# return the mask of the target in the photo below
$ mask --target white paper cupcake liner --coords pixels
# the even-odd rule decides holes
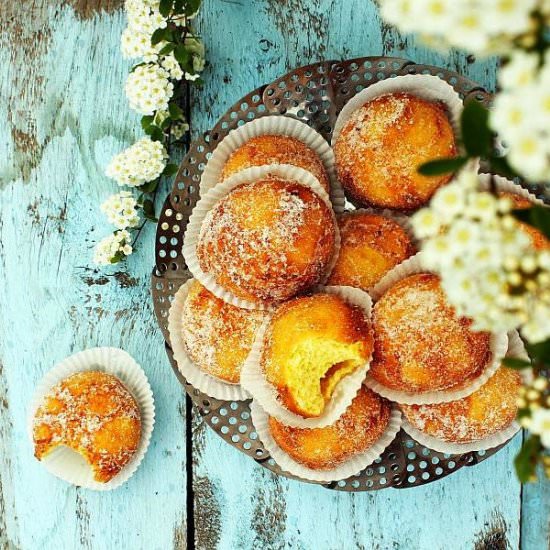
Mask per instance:
[[[340,113],[335,124],[331,143],[333,147],[347,121],[356,110],[362,107],[365,103],[385,94],[404,92],[408,93],[431,102],[441,102],[445,104],[450,122],[453,128],[457,142],[460,138],[460,119],[463,108],[463,102],[453,87],[440,78],[432,75],[406,75],[393,77],[378,82],[369,86],[357,94],[348,101]]]
[[[189,383],[210,397],[228,401],[242,401],[250,397],[240,384],[230,383],[217,378],[201,370],[188,355],[183,338],[182,327],[182,318],[184,305],[191,285],[195,279],[190,279],[179,288],[170,307],[168,319],[168,329],[170,337],[170,342],[179,371]]]
[[[148,448],[155,421],[155,409],[152,391],[144,371],[128,353],[120,349],[111,347],[100,347],[85,350],[68,357],[52,368],[40,381],[30,404],[27,422],[28,433],[33,446],[33,426],[35,414],[43,399],[55,385],[75,373],[89,371],[99,371],[108,373],[117,377],[131,393],[140,408],[141,424],[141,436],[139,445],[133,457],[116,476],[106,483],[94,481],[92,469],[82,456],[67,447],[60,446],[40,461],[48,471],[57,477],[71,484],[93,490],[104,491],[115,489],[127,481],[135,472],[143,459]]]
[[[369,388],[392,401],[404,404],[427,404],[453,401],[467,396],[477,390],[494,374],[499,367],[508,347],[508,337],[506,333],[491,334],[490,341],[490,347],[492,355],[492,359],[479,376],[464,386],[444,390],[423,392],[409,392],[399,391],[386,387],[371,376],[367,376],[365,383]],[[402,279],[417,273],[429,273],[430,271],[422,266],[421,259],[423,253],[418,253],[394,268],[382,278],[380,282],[372,289],[371,295],[375,303],[391,287]]]
[[[531,193],[526,189],[517,184],[512,181],[501,176],[487,174],[485,173],[479,173],[480,186],[482,190],[489,190],[491,177],[492,177],[497,191],[500,192],[508,192],[528,200],[534,204],[544,206],[544,202]]]
[[[261,364],[261,358],[266,330],[269,325],[270,317],[263,324],[258,333],[251,351],[241,371],[241,384],[267,413],[289,426],[305,428],[320,428],[334,423],[349,406],[360,388],[370,366],[371,356],[364,365],[342,379],[337,385],[330,400],[327,404],[322,415],[312,418],[305,418],[286,409],[278,400],[276,390],[266,379]],[[316,292],[335,294],[340,296],[350,303],[362,307],[370,323],[372,304],[370,296],[362,290],[350,287],[338,286],[327,286],[325,287],[316,287]]]
[[[329,482],[345,479],[358,473],[370,465],[381,456],[384,451],[394,440],[401,427],[401,412],[395,406],[392,409],[388,425],[383,433],[377,441],[365,451],[352,457],[337,467],[329,470],[316,470],[308,467],[294,460],[280,447],[272,437],[269,425],[269,416],[254,399],[251,404],[251,416],[253,424],[260,440],[275,462],[286,472],[306,480],[321,482]]]
[[[226,302],[241,308],[250,309],[269,310],[273,309],[273,304],[263,301],[253,301],[242,299],[218,284],[212,274],[204,272],[200,266],[197,255],[197,249],[202,223],[208,212],[224,197],[233,189],[242,184],[256,181],[271,175],[277,176],[290,181],[295,181],[316,193],[326,204],[332,215],[335,231],[335,244],[332,258],[327,266],[326,273],[321,282],[326,281],[337,260],[340,247],[340,236],[333,208],[328,195],[315,176],[305,170],[294,166],[281,164],[247,168],[237,173],[210,189],[208,193],[198,201],[189,219],[184,238],[183,253],[187,266],[195,278],[213,294]]]
[[[419,443],[429,448],[439,452],[450,454],[460,454],[475,451],[492,449],[504,443],[509,440],[517,433],[521,430],[521,426],[515,421],[506,428],[497,432],[490,436],[476,441],[461,443],[447,442],[425,433],[419,430],[408,421],[405,415],[403,415],[403,429],[414,439]],[[523,342],[519,336],[518,332],[514,330],[508,333],[509,339],[509,344],[506,356],[527,359],[528,357]],[[520,371],[524,383],[528,383],[533,379],[531,368]]]
[[[266,116],[256,119],[230,131],[228,135],[219,143],[208,161],[201,179],[200,188],[200,195],[204,196],[210,189],[218,184],[224,166],[232,153],[251,139],[263,135],[279,135],[292,137],[302,142],[317,153],[327,173],[330,184],[330,198],[336,212],[341,212],[344,208],[345,199],[343,191],[336,177],[334,163],[334,154],[332,149],[324,138],[315,130],[306,124],[294,118],[287,116],[280,115],[276,116]]]

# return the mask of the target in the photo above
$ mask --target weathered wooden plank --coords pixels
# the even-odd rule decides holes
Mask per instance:
[[[513,475],[511,461],[518,447],[517,442],[486,463],[460,472],[446,479],[418,489],[353,495],[328,492],[320,488],[276,478],[230,448],[207,429],[198,425],[195,430],[193,470],[195,493],[196,544],[198,548],[420,548],[519,548],[520,487]],[[341,2],[255,1],[221,2],[206,0],[198,26],[205,39],[211,64],[205,75],[206,87],[193,95],[192,128],[195,134],[210,127],[228,107],[256,86],[268,82],[295,67],[319,60],[383,54],[410,58],[416,61],[451,68],[493,88],[496,62],[470,63],[465,53],[437,54],[419,46],[412,38],[404,38],[380,22],[374,2],[353,1]]]
[[[59,6],[57,2],[9,3],[1,9],[5,18],[0,44],[0,111],[9,123],[0,127],[0,248],[0,318],[2,322],[0,392],[0,548],[151,548],[184,547],[186,538],[185,407],[181,388],[169,370],[161,337],[154,318],[149,293],[149,279],[153,261],[153,226],[145,230],[140,249],[130,260],[127,273],[122,269],[95,270],[90,259],[94,242],[111,230],[98,209],[99,202],[118,187],[102,174],[109,158],[140,134],[138,118],[129,111],[122,87],[129,64],[122,61],[118,48],[124,22],[122,13],[114,9],[122,2],[87,2],[82,0]],[[54,363],[74,351],[98,344],[124,347],[145,367],[155,394],[158,420],[148,454],[139,470],[125,486],[111,493],[96,493],[71,487],[49,475],[33,458],[26,431],[26,409],[38,380]]]

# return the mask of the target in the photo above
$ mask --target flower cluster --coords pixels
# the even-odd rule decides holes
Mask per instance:
[[[550,3],[545,0],[381,0],[381,15],[389,22],[397,26],[404,32],[419,33],[427,42],[440,47],[455,47],[469,50],[478,54],[494,54],[509,50],[519,40],[527,45],[536,39],[536,17],[550,19]]]
[[[508,149],[508,159],[512,167],[519,173],[534,181],[548,180],[550,172],[550,53],[545,54],[542,63],[540,54],[518,51],[513,53],[509,60],[499,73],[499,80],[502,90],[496,97],[490,120],[492,128],[498,133]]]
[[[136,208],[137,202],[130,192],[126,191],[122,191],[113,195],[101,204],[101,209],[105,214],[109,222],[117,228],[120,229],[132,228],[138,225],[140,220],[138,212]]]
[[[126,230],[119,230],[101,240],[96,246],[94,253],[94,263],[101,265],[107,265],[116,263],[132,253],[131,238],[130,233]]]
[[[509,198],[496,196],[481,189],[478,175],[465,169],[454,182],[440,189],[434,196],[429,206],[417,212],[411,219],[418,238],[424,239],[422,246],[423,260],[427,267],[439,273],[447,296],[459,314],[473,318],[475,329],[502,332],[520,326],[523,336],[532,342],[538,342],[550,336],[550,325],[547,321],[550,316],[550,251],[536,250],[529,235],[510,213],[513,205]]]
[[[114,157],[106,167],[106,174],[122,186],[137,188],[140,192],[139,198],[135,199],[129,191],[123,191],[108,198],[100,207],[109,220],[118,230],[97,245],[94,258],[97,263],[106,264],[119,262],[132,252],[130,233],[126,230],[139,227],[141,211],[145,219],[156,221],[154,203],[160,177],[172,175],[178,167],[167,163],[167,146],[175,140],[180,140],[189,129],[183,110],[178,104],[175,86],[179,80],[196,81],[204,68],[204,46],[188,22],[194,17],[200,3],[196,0],[124,0],[129,24],[121,35],[121,48],[123,56],[128,59],[142,59],[132,68],[125,85],[125,91],[131,108],[142,114],[141,125],[147,135]]]
[[[106,169],[106,175],[114,180],[120,185],[126,185],[134,187],[140,186],[147,182],[152,181],[159,177],[163,171],[166,165],[167,153],[162,143],[157,141],[153,141],[148,137],[144,137],[125,150],[115,156],[108,165]]]

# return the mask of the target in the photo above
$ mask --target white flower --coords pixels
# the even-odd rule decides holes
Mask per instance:
[[[181,80],[184,73],[181,67],[176,59],[173,54],[169,54],[171,55],[164,56],[161,61],[161,65],[169,74],[171,79],[177,80]]]
[[[166,160],[168,156],[164,147],[159,141],[153,141],[149,138],[145,137],[114,157],[106,168],[106,175],[114,179],[119,185],[140,186],[147,182],[152,181],[159,177],[166,165]]]
[[[136,31],[151,35],[157,28],[165,28],[167,24],[166,20],[160,13],[158,9],[159,4],[159,0],[126,0],[125,4],[125,8],[127,12],[128,20],[128,26],[132,29]]]
[[[174,86],[169,80],[169,73],[165,70],[157,65],[149,63],[144,65],[138,66],[128,77],[125,88],[127,97],[132,109],[144,115],[151,115],[158,110],[166,110],[168,107],[168,103],[173,94]]]
[[[185,72],[184,76],[186,81],[193,81],[197,80],[200,76],[199,74],[191,74],[187,72]]]
[[[129,232],[125,230],[119,230],[101,240],[96,246],[94,252],[94,263],[101,265],[107,265],[118,262],[126,256],[132,253],[131,241],[131,237]]]
[[[171,135],[176,139],[181,139],[185,133],[189,132],[189,124],[186,122],[177,122],[173,124],[172,125],[170,131]]]
[[[431,208],[422,208],[410,218],[415,234],[420,238],[424,238],[434,236],[438,233],[441,227],[442,223],[437,214]]]
[[[517,134],[509,142],[510,149],[508,154],[508,158],[512,166],[517,167],[520,172],[530,179],[536,181],[548,179],[550,162],[549,151],[545,148],[545,144],[539,139],[536,133],[524,131]]]
[[[158,53],[164,46],[166,42],[162,41],[153,46],[151,43],[151,36],[128,27],[123,32],[121,36],[121,50],[124,58],[127,59],[142,57],[145,62],[156,62],[158,58]]]
[[[107,200],[103,202],[100,208],[106,215],[109,222],[119,229],[123,229],[136,227],[139,223],[140,219],[136,208],[138,203],[134,198],[131,192],[126,191],[122,191],[110,196]]]
[[[543,408],[539,408],[532,412],[529,429],[532,433],[540,436],[541,442],[544,447],[550,448],[550,409]]]
[[[539,61],[539,55],[532,53],[527,53],[520,50],[516,50],[512,54],[508,62],[500,69],[498,77],[501,88],[513,88],[524,87],[530,84],[534,81]]]
[[[448,221],[463,210],[465,203],[465,188],[458,182],[454,182],[439,189],[434,196],[430,206],[439,217]]]

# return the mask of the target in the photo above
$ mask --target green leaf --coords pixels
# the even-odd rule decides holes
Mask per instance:
[[[187,16],[192,15],[197,12],[200,7],[202,0],[187,0],[185,12]]]
[[[464,157],[457,157],[453,158],[443,158],[430,161],[421,165],[418,169],[419,173],[426,176],[434,176],[456,172],[465,165],[468,159]]]
[[[139,67],[147,64],[144,61],[133,66],[132,67],[129,72],[132,73]]]
[[[174,0],[160,0],[159,7],[159,11],[161,15],[165,18],[169,16],[172,9],[173,1]]]
[[[512,179],[518,177],[518,175],[515,171],[510,165],[506,157],[498,157],[494,156],[489,158],[489,160],[491,171],[508,178]]]
[[[183,69],[187,71],[192,70],[192,67],[189,65],[192,64],[192,54],[182,43],[176,46],[174,51],[174,55],[176,59]]]
[[[462,139],[466,150],[469,155],[475,157],[489,155],[491,151],[493,142],[492,133],[489,127],[489,111],[476,100],[471,100],[466,104],[462,113],[461,120]]]
[[[157,177],[157,179],[147,182],[137,188],[143,193],[151,193],[156,190],[157,187],[159,183],[159,179]],[[143,201],[143,205],[146,201]]]
[[[175,44],[171,42],[167,44],[159,51],[159,55],[162,56],[164,56],[169,54],[174,50],[175,46]]]
[[[155,216],[154,205],[152,201],[153,200],[148,199],[144,201],[143,206],[143,210],[144,216],[148,219],[152,221],[157,222],[158,220]]]
[[[168,164],[167,164],[162,173],[163,176],[171,176],[178,172],[178,165],[176,164],[170,163]]]
[[[530,357],[535,358],[547,363],[550,363],[550,338],[542,342],[534,344],[527,343],[526,348],[527,352]]]
[[[173,120],[181,120],[185,119],[183,111],[177,104],[172,102],[173,103],[169,103],[168,109],[170,116]]]
[[[154,126],[152,124],[149,128],[150,131],[148,132],[152,140],[156,141],[160,141],[163,142],[164,138],[164,134],[162,130],[158,126]]]
[[[126,255],[119,251],[114,254],[110,261],[111,264],[115,264],[118,263],[124,259],[125,259]]]
[[[512,215],[518,220],[528,224],[542,232],[547,238],[550,238],[550,209],[546,207],[538,205],[533,205],[532,207],[521,209],[516,209],[512,211]]]
[[[531,362],[522,359],[510,357],[503,358],[502,364],[507,367],[516,370],[520,370],[531,367]]]
[[[525,483],[531,481],[535,474],[535,470],[538,459],[538,455],[541,449],[540,440],[538,436],[532,435],[527,439],[525,440],[521,449],[514,461],[517,475],[520,482]]]
[[[147,133],[148,128],[150,127],[153,122],[154,116],[152,115],[146,115],[141,118],[141,125],[143,130]]]
[[[163,41],[169,42],[173,40],[173,35],[171,29],[167,28],[160,28],[155,30],[151,36],[151,45],[155,45]]]

